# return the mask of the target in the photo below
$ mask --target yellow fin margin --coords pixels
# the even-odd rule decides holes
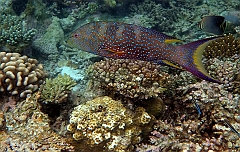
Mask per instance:
[[[215,79],[211,77],[206,70],[202,62],[202,55],[205,49],[208,45],[210,43],[215,40],[213,39],[214,40],[210,40],[200,45],[199,46],[194,52],[193,56],[193,60],[195,61],[193,61],[196,66],[197,69],[205,75],[213,79]]]
[[[182,40],[174,39],[165,39],[164,42],[168,44],[178,42],[182,42]]]
[[[180,67],[174,64],[169,61],[165,60],[162,60],[164,63],[168,65],[182,70],[183,68]]]

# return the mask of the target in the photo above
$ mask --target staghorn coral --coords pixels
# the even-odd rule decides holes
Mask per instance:
[[[36,32],[36,30],[34,29],[28,29],[24,20],[19,17],[15,16],[2,14],[0,17],[0,23],[1,21],[0,28],[0,43],[4,50],[8,50],[8,52],[12,52],[12,51],[16,52],[20,52],[30,44]]]
[[[75,107],[70,117],[70,123],[67,128],[67,129],[73,133],[73,138],[78,141],[82,141],[91,147],[99,146],[105,149],[103,151],[127,151],[132,150],[133,146],[132,145],[140,142],[141,138],[140,134],[144,131],[144,127],[148,126],[153,118],[145,112],[144,108],[140,107],[136,108],[135,113],[125,108],[120,101],[115,101],[109,97],[105,96],[103,97],[99,97],[93,100],[89,101],[84,104]]]
[[[226,35],[222,38],[212,41],[205,49],[204,53],[203,54],[206,58],[210,59],[211,58],[224,58],[231,57],[236,54],[240,55],[240,40],[235,38],[232,34],[227,34],[229,35]]]
[[[36,64],[39,62],[35,59],[29,58],[26,56],[21,56],[20,54],[16,53],[12,53],[0,52],[0,64],[1,62],[0,69],[0,92],[11,96],[12,95],[17,95],[20,97],[26,97],[26,95],[31,93],[37,90],[39,86],[43,81],[43,80],[46,76],[45,70],[44,72],[43,69],[43,65],[41,64]]]
[[[160,70],[160,65],[144,61],[135,60],[113,59],[106,59],[96,63],[88,69],[88,75],[92,81],[99,82],[100,87],[111,92],[123,95],[127,97],[139,99],[146,99],[152,97],[156,97],[160,95],[164,91],[166,87],[171,84],[170,82],[170,75]]]
[[[76,83],[70,76],[66,74],[62,75],[59,74],[56,78],[52,79],[48,79],[47,77],[45,84],[44,83],[41,87],[41,95],[40,100],[45,103],[61,103],[65,101],[68,97],[71,91],[72,87],[76,85]]]
[[[17,107],[13,111],[9,111],[4,114],[5,118],[6,128],[6,132],[0,132],[1,135],[0,140],[0,151],[60,151],[74,151],[74,147],[72,146],[70,141],[66,138],[62,137],[56,133],[52,131],[50,127],[49,122],[48,116],[40,111],[40,105],[38,102],[40,95],[39,93],[36,93],[31,96],[28,96],[23,102],[18,102]]]

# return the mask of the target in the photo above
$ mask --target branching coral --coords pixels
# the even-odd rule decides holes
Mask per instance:
[[[20,18],[16,16],[6,15],[5,16],[4,14],[0,16],[0,23],[1,21],[0,30],[0,44],[5,47],[4,50],[8,49],[12,52],[19,52],[21,51],[29,45],[36,32],[36,30],[34,29],[28,29],[25,22]]]
[[[134,113],[124,107],[122,103],[114,100],[109,97],[105,96],[106,97],[99,97],[93,100],[89,101],[84,104],[75,107],[70,117],[70,123],[67,128],[67,129],[73,133],[73,138],[78,141],[82,141],[87,143],[90,147],[99,146],[106,147],[103,149],[110,151],[121,151],[132,150],[132,144],[140,143],[141,137],[140,135],[143,131],[144,126],[146,127],[150,122],[152,118],[149,114],[145,112],[144,108],[140,107],[137,108]]]
[[[164,116],[156,122],[155,129],[150,137],[150,143],[145,145],[140,145],[135,151],[148,151],[152,150],[165,151],[234,151],[239,151],[240,141],[238,135],[229,128],[226,122],[230,123],[238,132],[240,130],[239,126],[240,126],[239,102],[240,96],[239,94],[234,94],[226,90],[223,85],[216,84],[203,81],[195,84],[184,86],[178,88],[178,94],[172,98],[170,103],[168,103],[165,109]],[[197,113],[196,104],[200,107],[201,114]]]
[[[56,78],[52,79],[48,79],[47,77],[45,84],[42,85],[41,90],[41,95],[40,100],[45,103],[60,103],[65,102],[69,95],[70,91],[71,93],[72,86],[73,88],[76,84],[76,83],[69,75],[65,74],[63,75],[58,75]]]
[[[212,59],[209,59],[207,62],[207,69],[211,75],[215,77],[221,81],[223,82],[230,87],[231,86],[233,81],[235,81],[236,77],[240,72],[240,59],[233,59],[229,58],[227,61],[223,61],[216,58]]]
[[[36,64],[39,62],[35,59],[29,58],[26,56],[21,56],[20,54],[16,53],[12,53],[0,52],[0,64],[1,62],[0,69],[0,92],[1,92],[8,95],[17,95],[21,97],[26,97],[26,95],[31,93],[37,90],[39,86],[43,81],[43,80],[46,76],[46,72],[43,69],[43,65],[41,64]]]
[[[236,54],[240,55],[240,40],[235,38],[232,34],[227,34],[229,35],[225,35],[224,37],[211,42],[205,49],[204,53],[203,53],[205,57],[209,59],[210,58],[224,58],[231,57]]]
[[[88,72],[90,79],[93,81],[99,82],[99,84],[103,89],[111,91],[111,92],[123,95],[126,97],[142,99],[146,99],[150,97],[156,97],[163,93],[165,89],[170,83],[170,78],[169,74],[160,71],[160,65],[144,61],[135,60],[111,59],[105,59],[104,61],[98,62],[91,66]]]

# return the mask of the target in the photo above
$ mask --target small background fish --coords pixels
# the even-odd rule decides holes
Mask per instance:
[[[224,32],[227,26],[227,22],[226,22],[224,17],[222,16],[206,16],[202,17],[202,19],[199,24],[199,28],[205,31],[206,32],[211,33],[217,35],[222,35]]]

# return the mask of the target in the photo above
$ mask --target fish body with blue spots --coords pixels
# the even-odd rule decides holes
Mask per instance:
[[[202,54],[206,46],[212,41],[217,38],[210,38],[204,39],[189,43],[184,45],[174,46],[168,43],[179,41],[174,38],[154,30],[135,25],[118,22],[93,22],[85,25],[79,28],[72,33],[67,43],[71,46],[76,47],[82,50],[105,57],[119,59],[131,59],[142,60],[152,62],[159,64],[164,63],[176,67],[180,66],[190,72],[194,75],[202,79],[213,82],[221,83],[220,81],[216,80],[209,75],[205,69],[202,63]]]

